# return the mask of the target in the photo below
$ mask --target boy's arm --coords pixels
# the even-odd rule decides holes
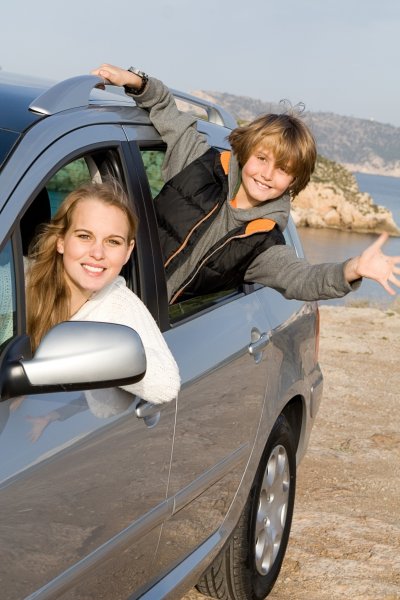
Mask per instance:
[[[358,289],[362,279],[349,283],[346,279],[344,273],[346,263],[328,263],[312,265],[304,259],[298,257],[292,247],[283,245],[276,245],[263,252],[252,262],[246,272],[245,278],[246,282],[256,282],[279,291],[285,298],[306,301],[323,300],[342,297],[351,291]]]
[[[189,113],[184,113],[178,110],[174,99],[168,88],[160,81],[154,78],[149,78],[141,94],[131,94],[137,105],[149,111],[150,119],[164,141],[168,145],[163,167],[163,175],[165,182],[181,171],[184,167],[203,154],[209,149],[205,136],[197,131],[196,126],[197,118]],[[137,90],[142,87],[143,81],[140,77],[131,72],[112,65],[106,64],[91,72],[116,85],[130,87]]]
[[[364,276],[381,284],[389,294],[394,295],[395,291],[390,287],[389,282],[400,287],[400,279],[395,276],[400,274],[400,257],[387,256],[382,253],[381,248],[388,238],[388,234],[383,234],[359,256],[342,263],[328,263],[311,265],[304,259],[298,258],[292,247],[283,245],[273,246],[258,256],[251,264],[246,272],[246,281],[254,281],[273,288],[281,292],[286,298],[307,301],[342,297],[351,291],[357,290]]]

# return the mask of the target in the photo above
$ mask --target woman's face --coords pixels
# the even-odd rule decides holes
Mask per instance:
[[[129,227],[127,217],[118,207],[104,204],[94,198],[79,202],[74,210],[70,227],[63,238],[59,238],[57,244],[57,251],[62,254],[66,280],[71,292],[71,306],[74,312],[89,298],[117,277],[122,267],[128,260],[134,246],[134,241],[128,239],[128,231]]]

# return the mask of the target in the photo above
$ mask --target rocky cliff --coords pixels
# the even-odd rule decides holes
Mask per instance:
[[[391,211],[374,203],[369,194],[360,192],[356,179],[351,171],[396,176],[400,176],[400,128],[367,120],[341,116],[328,113],[307,113],[303,116],[315,135],[319,156],[314,174],[308,186],[293,202],[292,213],[295,222],[298,226],[322,228],[332,228],[363,233],[374,233],[386,232],[394,236],[400,236],[400,230],[394,221]],[[239,124],[246,123],[262,113],[282,111],[282,107],[278,104],[225,93],[196,91],[194,95],[222,106],[234,115]]]
[[[320,156],[317,161],[315,171],[309,184],[294,200],[292,206],[292,213],[295,223],[299,226],[320,228],[324,227],[366,233],[387,231],[390,235],[399,236],[400,230],[394,221],[391,211],[381,206],[375,204],[369,194],[360,192],[355,177],[345,167]]]
[[[324,112],[315,112],[305,111],[304,118],[311,128],[316,139],[319,153],[329,159],[343,164],[352,171],[400,177],[400,128],[392,125],[370,120]],[[219,104],[231,112],[239,122],[248,121],[263,113],[272,112],[282,112],[283,108],[279,104],[243,96],[239,96],[227,93],[196,91],[195,95]]]

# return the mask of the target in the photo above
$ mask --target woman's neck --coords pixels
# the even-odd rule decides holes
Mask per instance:
[[[74,294],[71,296],[70,305],[70,317],[74,316],[90,298],[90,296],[85,296],[82,294]]]

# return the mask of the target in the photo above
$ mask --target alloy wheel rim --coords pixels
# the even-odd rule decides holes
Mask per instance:
[[[260,490],[258,507],[255,528],[255,561],[257,572],[264,577],[273,566],[281,544],[286,520],[290,486],[290,472],[288,455],[283,445],[276,445],[270,454]]]

